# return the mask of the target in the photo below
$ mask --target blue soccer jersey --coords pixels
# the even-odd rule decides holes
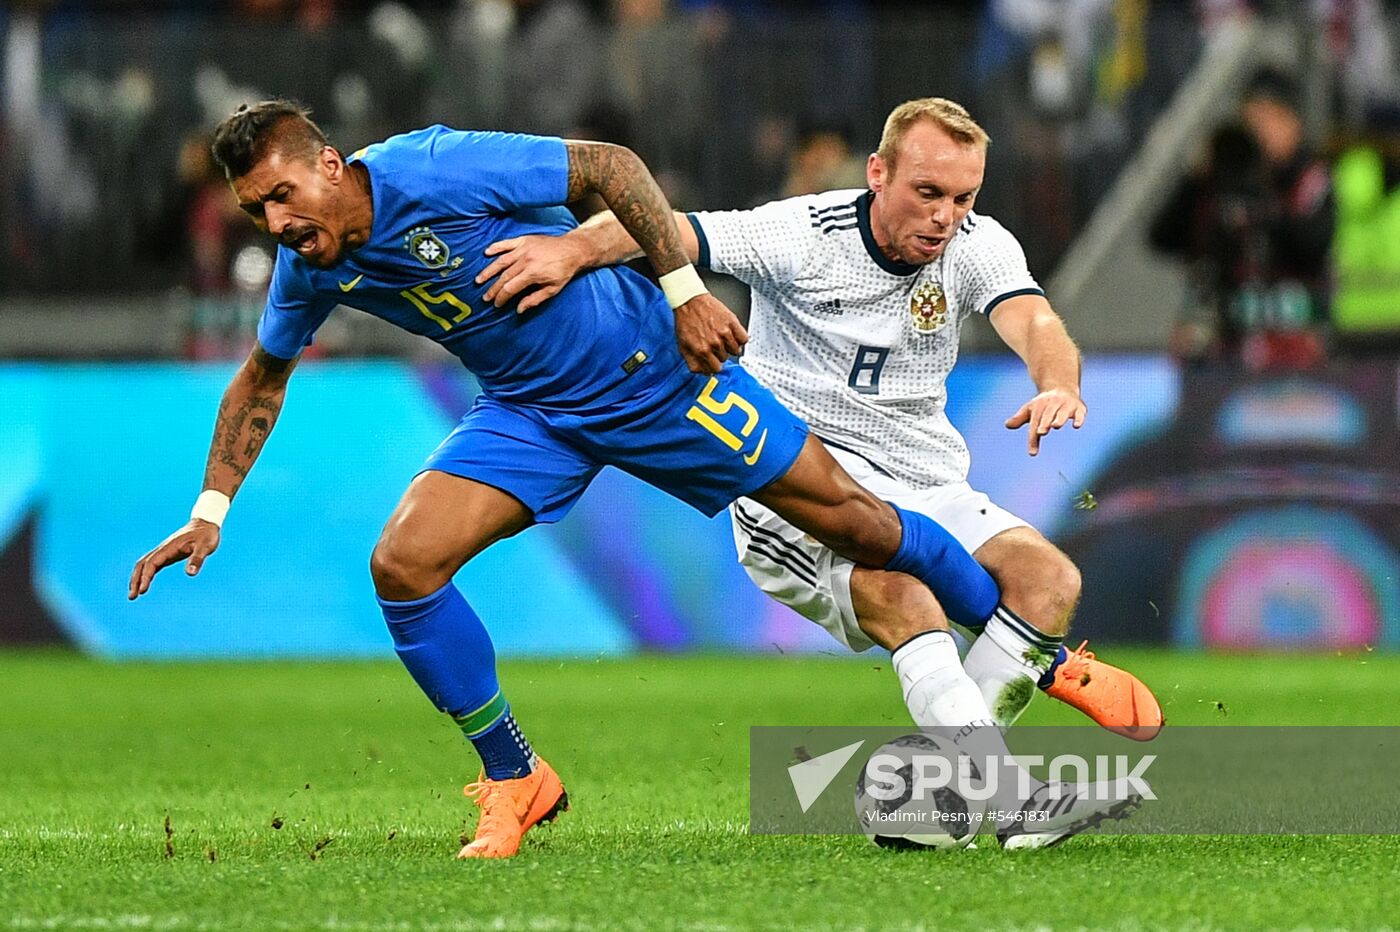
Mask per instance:
[[[355,307],[443,345],[476,375],[485,391],[497,399],[557,410],[587,411],[648,390],[684,366],[675,343],[673,316],[660,291],[642,275],[625,268],[602,268],[580,275],[543,306],[525,315],[487,303],[474,277],[489,263],[483,250],[497,240],[534,233],[563,233],[577,224],[564,207],[569,166],[562,139],[499,133],[455,131],[440,125],[396,136],[357,152],[348,159],[369,169],[374,218],[369,240],[333,269],[316,269],[290,249],[279,245],[274,276],[258,331],[260,345],[275,357],[292,358],[309,344],[316,329],[339,303]]]
[[[485,302],[474,277],[489,263],[484,249],[498,240],[534,233],[563,233],[576,224],[561,204],[567,197],[568,158],[562,139],[463,131],[436,126],[392,138],[350,156],[369,170],[373,211],[370,239],[331,270],[316,269],[289,248],[279,246],[276,269],[258,334],[262,347],[275,356],[291,359],[301,351],[337,304],[348,304],[442,344],[476,374],[484,393],[425,466],[505,490],[526,505],[541,523],[562,518],[604,465],[622,469],[711,515],[783,475],[802,449],[808,428],[744,371],[731,363],[714,377],[689,371],[676,344],[673,314],[658,286],[626,267],[589,270],[526,316]]]

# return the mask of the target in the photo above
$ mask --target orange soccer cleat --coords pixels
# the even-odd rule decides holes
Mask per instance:
[[[1159,703],[1150,689],[1131,673],[1098,660],[1085,641],[1074,651],[1069,653],[1056,672],[1054,683],[1045,691],[1048,695],[1081,711],[1103,727],[1117,734],[1139,741],[1147,741],[1156,737],[1164,723]]]
[[[557,774],[549,764],[538,758],[535,770],[525,777],[505,780],[488,780],[484,778],[465,787],[464,792],[481,809],[475,838],[461,849],[458,858],[504,858],[513,856],[518,852],[524,833],[538,823],[551,821],[561,812],[569,810],[568,797]]]

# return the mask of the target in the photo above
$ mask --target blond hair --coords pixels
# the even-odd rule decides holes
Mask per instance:
[[[944,98],[930,97],[906,101],[895,108],[887,117],[877,153],[889,167],[893,169],[899,147],[907,130],[922,119],[933,122],[959,143],[977,146],[985,150],[991,138],[962,105]]]

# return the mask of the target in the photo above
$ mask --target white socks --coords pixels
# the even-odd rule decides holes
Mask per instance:
[[[906,705],[915,723],[920,726],[959,728],[972,723],[988,724],[992,718],[982,692],[964,668],[951,633],[944,631],[929,631],[916,636],[897,648],[891,656],[893,667],[899,679]]]
[[[966,673],[977,685],[993,719],[1002,730],[1012,725],[1029,705],[1037,690],[1037,684],[1053,663],[1061,646],[1062,638],[1044,634],[1000,604],[982,632],[969,650],[964,665]]]
[[[1010,815],[1019,809],[1018,789],[1020,781],[1013,777],[1020,770],[1010,763],[1010,755],[999,728],[991,719],[983,694],[964,668],[951,633],[944,631],[931,631],[918,635],[899,647],[892,655],[893,665],[901,684],[906,705],[916,724],[923,728],[935,728],[947,735],[980,769],[990,765],[997,768],[1000,776],[994,796],[985,804],[988,810]],[[1029,785],[1036,786],[1041,782],[1027,775]]]

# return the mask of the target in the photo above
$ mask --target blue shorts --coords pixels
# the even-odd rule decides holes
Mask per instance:
[[[737,364],[730,363],[716,376],[683,371],[653,391],[615,409],[581,415],[555,412],[482,395],[425,463],[424,468],[472,479],[505,491],[522,502],[540,523],[555,523],[568,512],[603,466],[615,466],[712,517],[738,497],[749,495],[784,475],[800,453],[808,432],[807,426]]]

